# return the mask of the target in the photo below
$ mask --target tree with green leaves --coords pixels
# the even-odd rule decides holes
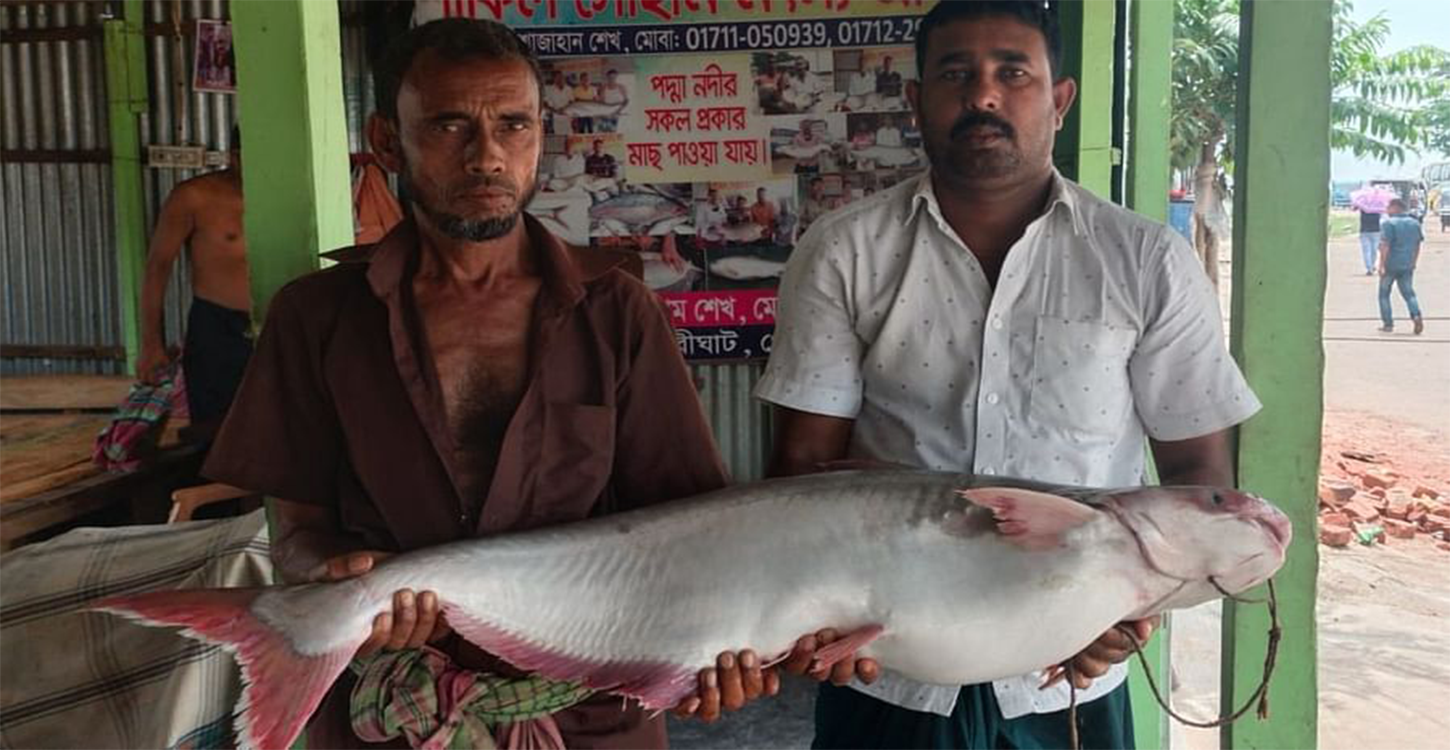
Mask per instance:
[[[1450,58],[1442,62],[1436,77],[1439,82],[1439,93],[1424,103],[1419,112],[1426,139],[1425,144],[1429,152],[1445,157],[1450,157]]]
[[[1237,0],[1178,0],[1172,62],[1172,110],[1170,120],[1171,166],[1183,173],[1191,172],[1194,196],[1193,233],[1195,247],[1211,280],[1217,285],[1219,238],[1227,233],[1227,217],[1223,208],[1223,168],[1232,156],[1238,71],[1239,11]]]
[[[1424,147],[1445,149],[1450,143],[1450,75],[1450,53],[1435,47],[1423,46],[1381,55],[1391,24],[1382,14],[1362,23],[1353,20],[1350,0],[1335,0],[1331,68],[1331,147],[1393,163],[1403,163],[1408,153]],[[1182,174],[1191,173],[1195,196],[1194,241],[1211,279],[1217,282],[1218,246],[1228,227],[1224,207],[1226,170],[1232,166],[1239,52],[1239,0],[1177,0],[1173,57],[1171,139],[1172,166]]]
[[[1389,34],[1390,23],[1382,14],[1358,25],[1349,17],[1352,4],[1344,0],[1335,4],[1335,30],[1331,72],[1333,88],[1331,111],[1331,147],[1394,164],[1402,164],[1409,152],[1431,146],[1432,131],[1425,116],[1425,104],[1446,95],[1450,53],[1432,46],[1419,46],[1386,55],[1378,54]]]

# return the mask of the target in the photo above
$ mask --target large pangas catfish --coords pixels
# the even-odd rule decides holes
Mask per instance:
[[[446,545],[392,557],[364,576],[340,582],[255,589],[169,591],[106,599],[98,607],[151,624],[184,626],[189,636],[220,644],[237,654],[247,685],[238,710],[238,738],[251,747],[288,747],[399,588],[436,591],[449,624],[465,638],[525,670],[633,697],[652,710],[671,707],[695,689],[697,672],[723,651],[751,648],[764,655],[785,653],[801,635],[827,627],[855,632],[850,642],[882,665],[921,682],[961,685],[1022,674],[1065,660],[1118,622],[1197,604],[1262,583],[1281,566],[1291,534],[1288,518],[1262,499],[1230,490],[1192,487],[1085,490],[936,472],[852,471],[745,484],[672,504],[546,529]]]

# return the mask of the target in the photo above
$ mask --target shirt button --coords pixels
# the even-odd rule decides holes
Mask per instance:
[[[994,393],[989,393],[986,397],[986,401],[990,404],[996,405],[1000,401],[998,394]]]
[[[980,473],[984,475],[991,475],[995,474],[994,468],[990,466],[980,468]]]
[[[991,323],[993,329],[997,330],[1001,330],[1004,326],[1004,325],[1000,317],[995,317]]]

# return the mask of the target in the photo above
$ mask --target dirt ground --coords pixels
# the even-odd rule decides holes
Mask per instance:
[[[1450,748],[1450,556],[1422,535],[1412,541],[1391,540],[1388,546],[1333,548],[1321,547],[1317,618],[1319,650],[1319,747],[1329,750],[1372,748]],[[1326,359],[1324,445],[1321,474],[1344,476],[1340,463],[1355,464],[1344,452],[1367,454],[1380,466],[1403,476],[1405,485],[1423,484],[1450,497],[1450,316],[1445,313],[1450,292],[1450,236],[1427,224],[1427,240],[1414,281],[1427,324],[1423,335],[1413,336],[1399,294],[1392,295],[1397,321],[1395,334],[1378,333],[1377,278],[1364,275],[1356,236],[1330,242],[1324,337]],[[1173,702],[1195,717],[1212,716],[1218,708],[1219,606],[1213,604],[1174,617],[1173,650],[1178,685]],[[1173,747],[1206,750],[1217,747],[1217,731],[1176,728]]]
[[[1319,651],[1319,747],[1328,750],[1450,748],[1450,566],[1450,556],[1423,538],[1370,549],[1356,544],[1339,550],[1322,547],[1317,615]],[[1218,681],[1219,604],[1175,615],[1172,650],[1180,685],[1173,698],[1175,707],[1195,719],[1217,715]],[[1175,728],[1173,748],[1212,750],[1218,747],[1218,731]]]

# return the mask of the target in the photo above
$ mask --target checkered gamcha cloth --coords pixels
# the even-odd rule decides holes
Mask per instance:
[[[133,383],[126,399],[118,406],[110,421],[97,436],[93,444],[92,458],[95,464],[110,472],[129,472],[139,468],[146,457],[153,450],[169,415],[185,408],[185,387],[179,362],[172,362],[165,370],[159,382],[153,385],[140,382]]]
[[[386,652],[355,660],[351,669],[360,675],[351,697],[351,722],[358,737],[369,742],[380,742],[404,735],[412,748],[453,749],[494,747],[494,732],[509,746],[515,746],[521,734],[545,741],[545,746],[562,748],[562,739],[549,716],[588,698],[593,691],[577,683],[554,681],[539,677],[508,678],[456,667],[445,654],[426,646],[420,649]]]

